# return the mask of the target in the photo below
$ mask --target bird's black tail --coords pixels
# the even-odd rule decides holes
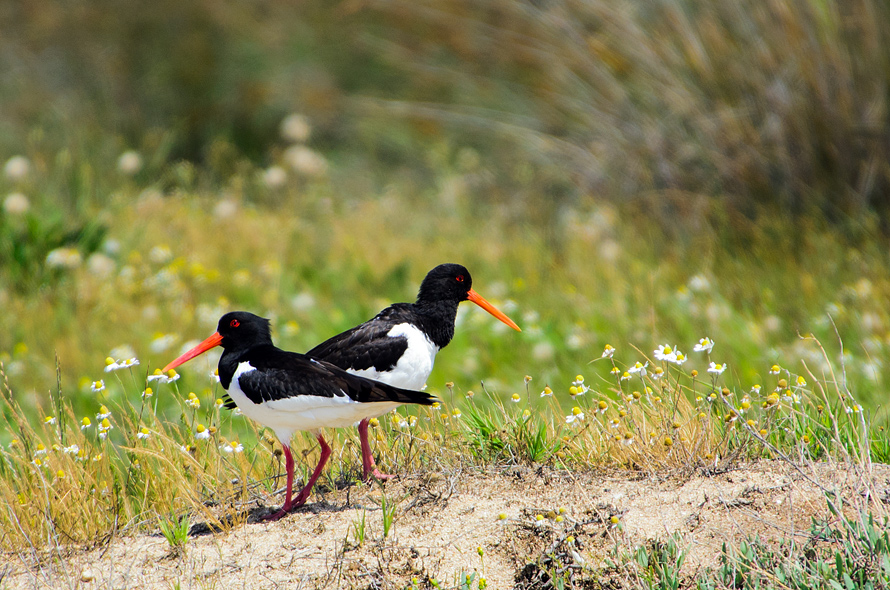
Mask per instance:
[[[419,404],[422,406],[430,406],[438,401],[435,397],[424,391],[416,391],[412,389],[404,389],[369,379],[360,378],[364,381],[371,385],[371,387],[362,386],[359,392],[359,402],[398,402],[402,404]]]
[[[438,400],[428,392],[404,389],[361,377],[354,376],[359,382],[355,382],[349,393],[350,397],[360,402],[393,402],[424,405],[431,405]]]

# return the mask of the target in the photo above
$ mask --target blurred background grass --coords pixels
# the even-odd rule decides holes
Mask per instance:
[[[164,365],[188,342],[209,335],[222,312],[239,307],[275,318],[277,342],[299,351],[370,317],[390,301],[412,300],[426,271],[442,261],[462,262],[473,271],[475,288],[521,323],[523,334],[510,334],[477,310],[463,310],[456,340],[439,358],[429,386],[440,391],[449,379],[465,390],[485,384],[505,397],[519,389],[526,374],[564,394],[577,372],[608,376],[606,364],[587,365],[610,342],[629,365],[665,341],[689,353],[698,338],[709,335],[741,388],[764,382],[773,362],[818,374],[826,366],[820,349],[800,335],[816,334],[833,361],[842,360],[852,392],[872,409],[884,402],[890,334],[888,259],[890,8],[878,0],[583,2],[438,1],[192,3],[115,1],[32,3],[14,0],[1,5],[0,158],[5,162],[0,220],[0,354],[13,390],[25,406],[47,405],[59,358],[62,392],[85,410],[97,404],[88,384],[103,377],[104,357],[139,357],[142,371]],[[211,386],[193,370],[186,389]],[[103,398],[124,394],[110,378]]]

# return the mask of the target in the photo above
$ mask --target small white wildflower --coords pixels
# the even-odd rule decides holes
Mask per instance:
[[[572,414],[568,415],[565,420],[567,424],[579,423],[585,419],[585,415],[579,406],[572,407]]]
[[[243,445],[237,441],[227,442],[219,447],[221,450],[227,453],[241,453],[243,450]]]
[[[771,374],[779,374],[781,371],[780,365],[774,364],[771,368],[769,372]]]
[[[604,350],[601,356],[601,358],[612,358],[616,350],[614,347],[609,344],[605,344]]]
[[[91,387],[91,391],[95,393],[97,393],[105,390],[105,387],[104,380],[100,380],[92,382]]]
[[[675,363],[673,364],[681,365],[688,360],[684,353],[683,353],[678,350],[676,350],[674,354],[672,359],[669,359],[669,361]]]
[[[649,363],[648,361],[644,364],[638,361],[635,365],[628,370],[629,373],[635,374],[639,373],[640,377],[645,377],[647,373],[647,368]]]
[[[285,151],[283,156],[286,163],[297,172],[305,176],[316,177],[324,175],[327,171],[328,164],[326,160],[322,155],[303,145],[295,145],[290,147]]]
[[[16,155],[7,160],[4,166],[4,174],[10,181],[15,182],[23,180],[29,175],[31,166],[29,160],[25,157],[20,155]]]
[[[11,193],[3,200],[3,209],[6,214],[13,216],[22,215],[28,211],[30,207],[30,201],[24,194],[16,192],[15,193]]]
[[[134,357],[130,358],[124,360],[119,363],[121,368],[131,368],[140,364],[139,360]]]
[[[271,166],[262,172],[261,178],[262,182],[267,188],[275,190],[281,188],[287,184],[287,173],[285,169],[279,166]]]
[[[96,416],[97,420],[103,420],[111,416],[111,411],[105,405],[101,405],[99,413]]]
[[[103,280],[109,278],[114,272],[116,268],[116,263],[113,259],[106,255],[98,252],[95,252],[87,258],[86,263],[87,269],[90,275],[97,279]]]
[[[545,386],[544,390],[541,392],[540,397],[552,397],[553,393],[552,389],[548,386]]]
[[[118,169],[123,175],[132,176],[138,173],[143,168],[143,161],[141,155],[137,152],[133,150],[128,150],[120,155],[117,164]]]
[[[310,292],[302,292],[291,298],[290,303],[291,306],[296,312],[305,313],[313,310],[316,305],[315,297]]]
[[[589,391],[589,387],[584,385],[584,378],[581,374],[577,375],[570,388],[570,393],[573,387],[576,391],[573,395],[582,395],[588,391]]]
[[[700,339],[698,343],[694,347],[693,351],[698,352],[705,351],[710,354],[714,346],[714,342],[710,338],[706,337]]]
[[[165,264],[173,259],[173,252],[166,244],[161,244],[153,247],[149,252],[148,256],[151,261],[156,264]]]
[[[198,424],[195,433],[195,437],[200,440],[208,439],[210,436],[210,431],[202,424]]]
[[[726,369],[726,363],[722,364],[711,362],[709,365],[708,372],[714,374],[719,375],[723,373]]]
[[[77,454],[80,450],[79,446],[77,444],[73,444],[71,445],[62,449],[64,453],[69,454]]]
[[[710,287],[710,281],[704,275],[698,274],[690,279],[688,283],[689,289],[694,292],[700,292],[708,290]]]
[[[150,432],[148,428],[143,426],[140,429],[137,433],[137,438],[140,439],[145,439],[149,438],[150,434]]]
[[[65,247],[61,247],[53,250],[48,253],[45,260],[47,266],[51,268],[66,269],[73,269],[79,267],[82,262],[82,257],[79,251],[75,248]]]
[[[167,374],[162,373],[159,369],[156,369],[155,372],[147,377],[147,381],[156,381],[160,384],[166,384],[174,382],[180,378],[180,375],[176,371],[172,369],[167,372]]]
[[[284,118],[281,123],[279,131],[281,135],[285,140],[297,143],[304,143],[309,139],[311,132],[311,127],[308,118],[301,114],[294,113]]]
[[[169,333],[170,334],[158,333],[149,344],[150,351],[156,354],[158,354],[165,352],[179,340],[179,336],[177,334]]]
[[[98,431],[99,438],[104,440],[106,438],[109,431],[114,428],[114,427],[106,417],[99,422]]]
[[[659,347],[654,351],[654,355],[657,360],[668,361],[672,361],[676,359],[675,347],[672,347],[667,344],[657,346]]]

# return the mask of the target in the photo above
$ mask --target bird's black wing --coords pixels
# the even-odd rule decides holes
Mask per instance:
[[[339,334],[318,345],[306,353],[308,356],[329,362],[345,370],[363,370],[372,368],[380,373],[394,368],[409,346],[406,336],[388,336],[394,326],[407,321],[406,313],[412,304],[394,304],[381,312],[374,318],[356,327]]]
[[[430,405],[436,401],[430,394],[424,392],[402,389],[351,374],[329,363],[317,360],[301,354],[271,348],[255,349],[241,358],[240,362],[249,362],[256,370],[245,372],[238,377],[238,386],[252,402],[257,403],[302,396],[329,397],[340,397],[345,395],[357,402],[392,402]]]

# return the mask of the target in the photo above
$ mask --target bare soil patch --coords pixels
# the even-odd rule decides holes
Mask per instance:
[[[890,466],[872,466],[869,473],[846,465],[816,464],[801,472],[784,462],[759,462],[716,474],[663,475],[614,471],[567,472],[545,468],[513,467],[489,471],[465,471],[409,476],[381,485],[355,485],[346,490],[315,494],[307,506],[277,523],[257,522],[265,507],[255,507],[249,521],[226,532],[192,536],[182,551],[173,551],[161,534],[118,537],[102,548],[65,547],[3,555],[0,567],[3,588],[192,588],[405,588],[415,577],[420,587],[428,587],[430,577],[440,580],[443,587],[454,586],[467,572],[485,576],[491,588],[540,588],[548,567],[570,568],[588,587],[621,588],[633,584],[623,576],[611,576],[603,563],[616,546],[628,548],[677,533],[688,554],[684,571],[689,575],[718,561],[721,545],[757,535],[765,542],[805,541],[812,517],[829,517],[824,488],[836,490],[849,499],[887,496],[890,489]],[[383,538],[382,494],[398,504],[391,534]],[[365,518],[365,541],[359,546],[357,539],[363,513]],[[281,499],[268,497],[269,507]]]

